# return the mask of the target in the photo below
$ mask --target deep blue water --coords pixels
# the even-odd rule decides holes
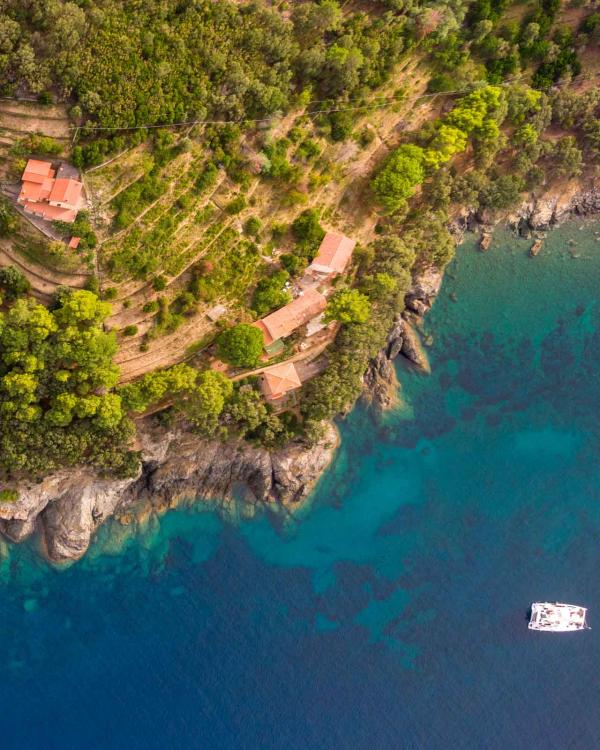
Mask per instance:
[[[433,373],[426,378],[401,367],[403,407],[379,424],[360,408],[342,425],[343,446],[319,488],[311,508],[284,529],[266,516],[228,524],[201,504],[153,520],[135,533],[120,526],[103,529],[88,558],[65,571],[50,570],[29,547],[11,548],[0,567],[0,745],[2,749],[191,748],[218,750],[351,750],[543,747],[562,750],[599,747],[600,590],[598,533],[600,525],[600,245],[594,236],[600,225],[574,225],[555,231],[536,260],[527,258],[527,245],[499,232],[493,249],[484,256],[468,241],[460,251],[427,324]],[[548,598],[589,605],[592,631],[563,635],[528,632],[525,621],[530,601]]]

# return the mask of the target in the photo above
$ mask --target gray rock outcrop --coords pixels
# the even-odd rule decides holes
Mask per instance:
[[[435,298],[439,293],[443,278],[443,273],[440,269],[431,266],[420,271],[414,280],[411,288],[408,292],[405,300],[407,308],[419,315],[423,315],[431,306]]]
[[[383,411],[389,409],[398,404],[398,390],[400,385],[397,379],[395,369],[392,362],[393,358],[387,356],[385,350],[381,350],[378,354],[372,361],[365,375],[364,379],[365,395],[368,401]]]
[[[404,314],[396,316],[388,334],[385,346],[370,363],[363,380],[366,398],[377,410],[384,411],[398,404],[398,391],[400,387],[393,362],[398,356],[402,356],[423,372],[430,372],[430,364],[426,353],[423,348],[420,336],[409,320],[420,320],[431,307],[440,290],[444,274],[437,268],[431,266],[423,269],[415,276],[412,287],[407,293],[405,298],[406,310]]]
[[[0,533],[13,542],[21,542],[36,531],[50,561],[61,562],[77,560],[84,555],[97,528],[111,516],[126,520],[136,512],[161,512],[185,500],[218,499],[225,505],[235,497],[251,505],[268,504],[272,507],[292,511],[309,495],[315,483],[332,459],[339,441],[335,426],[328,424],[322,441],[311,447],[295,442],[275,452],[239,441],[223,443],[205,440],[180,430],[169,431],[141,426],[139,436],[142,458],[142,468],[139,477],[122,480],[103,479],[86,469],[58,472],[37,483],[22,483],[18,488],[18,501],[0,504]]]

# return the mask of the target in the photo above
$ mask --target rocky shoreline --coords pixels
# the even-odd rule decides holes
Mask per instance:
[[[566,185],[555,186],[540,195],[532,194],[515,213],[492,216],[485,213],[467,211],[456,217],[450,228],[457,245],[461,243],[466,232],[480,232],[482,239],[481,248],[484,252],[489,249],[495,225],[506,224],[521,237],[540,237],[539,233],[552,229],[570,219],[596,216],[600,215],[600,188],[593,180],[587,183],[579,180],[574,180]],[[423,373],[430,372],[428,359],[419,332],[423,319],[439,293],[444,274],[435,268],[425,268],[415,278],[412,287],[406,297],[406,310],[396,317],[388,335],[386,345],[371,362],[365,377],[365,385],[370,403],[380,412],[394,407],[397,403],[397,390],[399,386],[393,362],[399,356]]]
[[[199,498],[218,501],[225,507],[239,498],[246,504],[249,512],[259,505],[267,506],[278,512],[293,512],[308,497],[314,485],[331,461],[339,444],[339,437],[334,425],[329,425],[322,440],[312,448],[295,442],[278,451],[270,451],[239,441],[224,443],[204,440],[181,430],[167,431],[142,425],[139,436],[143,466],[138,477],[124,480],[102,479],[86,468],[58,472],[37,483],[21,484],[17,502],[0,504],[0,534],[13,542],[21,542],[35,535],[48,559],[58,563],[77,560],[84,555],[97,528],[111,516],[127,524],[138,516],[162,512],[181,503]]]
[[[74,561],[84,555],[97,528],[111,516],[125,523],[152,512],[160,513],[181,503],[199,498],[217,500],[225,507],[236,499],[242,499],[250,512],[258,506],[268,506],[279,512],[292,512],[299,508],[331,461],[339,444],[339,436],[333,424],[328,425],[324,438],[312,448],[297,442],[275,452],[237,441],[225,443],[203,440],[182,430],[168,431],[142,424],[138,433],[143,465],[138,478],[123,480],[104,479],[85,468],[58,472],[37,483],[21,484],[16,502],[0,503],[0,536],[17,543],[36,535],[45,554],[53,562]],[[418,274],[406,298],[406,310],[393,321],[385,346],[372,361],[364,379],[365,391],[374,407],[380,410],[392,408],[398,401],[399,385],[393,363],[400,356],[423,373],[429,372],[429,361],[419,333],[419,327],[439,292],[444,274],[436,268],[425,268]],[[538,197],[533,195],[515,213],[495,218],[469,213],[457,217],[452,227],[458,245],[465,231],[491,232],[495,224],[505,222],[522,236],[550,229],[574,216],[585,217],[600,213],[600,190],[593,184],[584,189],[579,182],[566,189],[550,191]]]

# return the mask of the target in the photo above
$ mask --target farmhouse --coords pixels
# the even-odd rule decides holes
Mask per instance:
[[[60,165],[56,171],[51,162],[29,159],[22,176],[21,190],[17,200],[23,207],[24,211],[50,221],[74,222],[78,212],[83,205],[83,184],[73,176],[77,173],[66,165]]]
[[[263,372],[261,380],[261,389],[266,399],[270,401],[276,401],[281,399],[290,392],[298,388],[302,385],[299,375],[293,362],[286,362],[268,369]]]
[[[316,256],[308,268],[309,271],[320,275],[331,276],[342,274],[346,269],[350,261],[356,242],[342,234],[333,232],[328,232],[323,239]]]
[[[307,323],[325,310],[327,303],[326,299],[315,287],[310,287],[287,305],[253,324],[261,330],[263,334],[265,347],[268,351],[270,346],[279,340],[285,338],[298,328]]]

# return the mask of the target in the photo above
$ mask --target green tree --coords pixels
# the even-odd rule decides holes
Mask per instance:
[[[481,190],[479,197],[480,206],[496,210],[503,210],[511,207],[519,201],[521,192],[524,188],[524,182],[520,176],[510,175],[502,175],[492,180]]]
[[[289,273],[285,270],[280,270],[269,276],[261,279],[258,283],[255,289],[252,300],[252,307],[259,317],[263,316],[271,310],[281,307],[291,301],[292,296],[284,287],[289,278]]]
[[[263,350],[263,334],[257,327],[246,324],[240,324],[221,333],[217,341],[217,348],[219,356],[224,360],[238,367],[253,367],[258,364]]]
[[[205,371],[198,376],[196,387],[190,392],[183,405],[183,411],[191,422],[205,435],[213,435],[218,425],[218,421],[227,401],[233,393],[233,383],[221,373],[213,371]]]
[[[3,471],[37,476],[62,467],[85,463],[115,472],[120,476],[129,476],[137,470],[137,456],[126,449],[134,428],[124,416],[120,396],[110,391],[118,381],[119,371],[111,360],[117,348],[114,334],[106,333],[102,326],[110,307],[88,291],[63,289],[55,297],[53,309],[49,310],[29,298],[18,298],[0,318],[0,466]]]
[[[235,423],[237,430],[242,437],[255,432],[266,420],[269,414],[269,410],[263,398],[259,392],[250,385],[242,385],[236,389],[232,398],[226,409],[228,417]]]
[[[415,187],[421,183],[425,177],[424,162],[424,151],[420,146],[406,144],[401,146],[392,154],[383,167],[373,180],[371,185],[377,201],[390,213],[395,213],[405,206],[408,198],[412,196]]]
[[[323,320],[330,321],[336,320],[343,324],[352,323],[365,323],[369,317],[371,309],[371,303],[366,295],[355,289],[342,289],[334,294],[330,299]]]
[[[566,176],[570,178],[581,175],[583,158],[581,150],[578,146],[575,137],[571,136],[565,136],[555,143],[552,149],[551,155],[552,163],[552,169],[556,174]]]
[[[389,273],[383,272],[367,275],[362,279],[361,288],[369,297],[373,301],[378,301],[386,298],[398,287],[398,280]]]
[[[516,130],[513,136],[513,143],[518,146],[531,146],[538,142],[538,132],[531,124],[525,123]]]
[[[316,253],[325,233],[319,222],[320,215],[318,211],[314,209],[307,209],[300,214],[294,221],[291,226],[292,233],[298,244],[299,254],[312,260]]]
[[[17,225],[17,218],[13,210],[6,199],[0,197],[0,237],[7,237],[11,235],[16,231]]]
[[[31,286],[28,280],[20,270],[13,266],[9,266],[0,268],[0,287],[3,292],[5,301],[10,304],[20,297],[26,294],[30,291]]]

